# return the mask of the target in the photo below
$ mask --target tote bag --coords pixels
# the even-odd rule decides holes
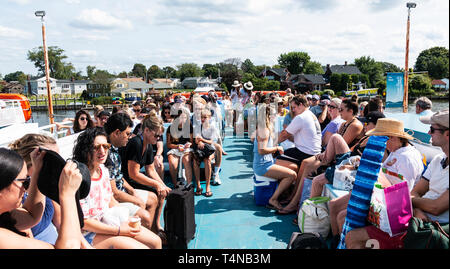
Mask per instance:
[[[408,186],[406,181],[405,181],[383,189],[379,184],[376,184],[373,190],[370,205],[369,212],[367,220],[381,230],[387,233],[392,237],[403,233],[407,230],[409,221],[412,216],[412,206]]]

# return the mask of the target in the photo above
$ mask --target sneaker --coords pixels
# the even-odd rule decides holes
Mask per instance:
[[[219,172],[218,172],[214,175],[213,180],[213,182],[211,184],[214,186],[221,185],[221,181],[219,176]]]

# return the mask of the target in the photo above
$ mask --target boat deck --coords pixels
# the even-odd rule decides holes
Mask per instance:
[[[231,129],[227,129],[227,135],[223,142],[224,150],[229,154],[223,157],[220,176],[222,182],[221,186],[211,186],[213,197],[195,196],[195,210],[196,232],[195,237],[188,245],[188,249],[286,249],[289,240],[292,232],[298,231],[298,227],[293,225],[292,221],[297,215],[277,215],[274,211],[255,204],[253,196],[253,183],[252,154],[253,146],[249,138],[231,136]],[[202,187],[205,191],[205,182],[202,182]]]

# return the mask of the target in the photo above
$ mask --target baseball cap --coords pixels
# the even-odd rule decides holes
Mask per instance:
[[[319,100],[320,100],[320,97],[319,96],[315,94],[316,95],[312,95],[312,99]]]
[[[427,124],[437,124],[447,128],[449,128],[449,111],[450,110],[446,109],[437,112],[430,116],[423,116],[419,118],[422,123]]]
[[[378,111],[372,111],[367,114],[366,117],[360,117],[358,118],[361,122],[366,123],[372,123],[376,125],[379,118],[385,118],[385,116],[382,112]]]
[[[330,104],[330,100],[328,99],[324,99],[320,101],[319,105],[321,106],[325,106],[329,104]]]
[[[320,100],[331,100],[330,96],[327,94],[323,94],[320,98]]]

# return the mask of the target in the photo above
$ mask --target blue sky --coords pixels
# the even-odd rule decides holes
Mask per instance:
[[[319,62],[323,65],[334,64],[353,63],[355,58],[368,55],[378,61],[387,61],[404,68],[406,25],[407,15],[406,0],[251,0],[247,1],[235,0],[0,0],[3,12],[0,18],[0,74],[4,75],[18,70],[34,75],[39,71],[26,59],[27,51],[42,45],[41,26],[40,19],[33,14],[37,10],[46,10],[47,46],[57,46],[65,50],[69,62],[85,74],[87,64],[113,72],[130,71],[135,63],[143,63],[148,67],[155,64],[161,67],[193,62],[201,66],[206,63],[217,63],[229,58],[251,59],[255,65],[265,64],[272,65],[277,64],[277,57],[282,53],[293,51],[303,51],[308,53],[313,61]],[[411,11],[410,49],[409,66],[413,66],[418,55],[422,50],[437,46],[449,47],[449,4],[447,0],[416,0],[417,7]]]

